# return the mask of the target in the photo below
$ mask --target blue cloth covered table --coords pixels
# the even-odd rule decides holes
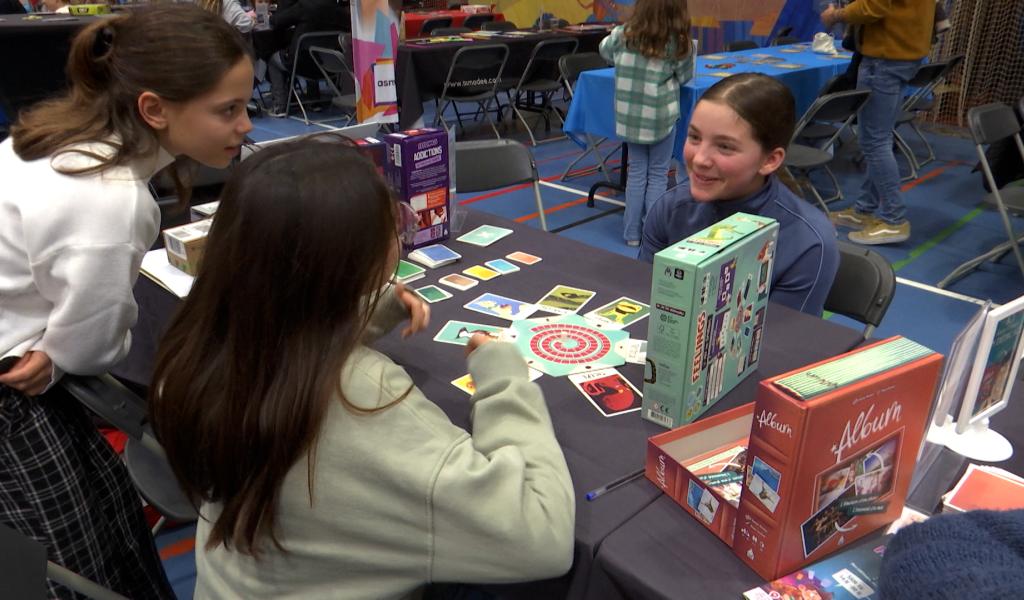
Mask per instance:
[[[812,53],[809,44],[790,45],[697,56],[696,76],[680,88],[680,124],[677,128],[674,156],[679,157],[690,116],[697,102],[706,90],[723,78],[709,75],[714,72],[742,73],[747,72],[760,72],[778,79],[788,86],[794,94],[798,119],[814,101],[823,85],[831,78],[847,70],[851,55],[843,54],[833,57]],[[614,68],[583,72],[579,77],[563,130],[579,139],[584,133],[615,139],[614,94]],[[782,59],[782,63],[758,64],[754,62],[765,58]],[[776,64],[795,64],[802,66],[797,69],[779,68]],[[732,64],[731,68],[721,68],[722,64]]]

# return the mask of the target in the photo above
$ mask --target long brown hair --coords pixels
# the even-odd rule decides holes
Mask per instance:
[[[156,3],[110,18],[98,19],[81,30],[72,42],[67,64],[67,74],[70,86],[66,94],[37,104],[21,112],[11,131],[14,151],[25,161],[40,159],[66,151],[68,146],[86,142],[108,142],[111,151],[100,154],[74,150],[93,159],[94,164],[86,168],[62,171],[68,174],[86,174],[100,172],[155,152],[158,144],[155,132],[142,120],[136,102],[143,91],[151,91],[167,101],[187,102],[215,88],[224,75],[249,53],[240,35],[221,18],[189,4]],[[179,184],[179,195],[185,191]]]
[[[632,14],[625,26],[624,33],[627,48],[637,52],[649,58],[663,58],[679,60],[691,52],[691,24],[686,0],[637,0]]]
[[[201,8],[216,15],[220,16],[223,8],[223,0],[197,0],[196,4]]]
[[[776,79],[760,73],[742,73],[721,80],[708,89],[700,98],[699,102],[708,101],[719,103],[729,107],[750,124],[754,137],[766,153],[778,148],[787,149],[795,128],[795,101],[790,89]]]
[[[150,397],[151,420],[177,477],[192,500],[221,503],[223,509],[211,528],[207,548],[222,544],[256,556],[267,538],[283,551],[275,533],[277,503],[284,478],[305,453],[309,459],[307,478],[311,499],[316,444],[330,401],[340,395],[341,368],[360,340],[377,301],[377,290],[388,277],[389,255],[396,241],[395,205],[374,166],[350,146],[306,140],[275,144],[241,163],[226,182],[194,286],[161,342]]]

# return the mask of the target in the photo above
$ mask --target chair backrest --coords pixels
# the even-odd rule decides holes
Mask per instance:
[[[479,30],[483,24],[494,21],[496,17],[492,14],[488,13],[482,13],[480,14],[471,14],[464,19],[463,26],[471,29],[472,30]]]
[[[801,41],[797,38],[792,36],[779,36],[774,39],[771,44],[773,46],[780,46],[784,45],[795,44]]]
[[[606,68],[610,67],[605,59],[595,52],[585,52],[565,55],[559,58],[559,71],[571,97],[577,80],[582,72]]]
[[[422,25],[419,34],[422,37],[430,36],[433,30],[437,28],[448,27],[452,25],[452,17],[436,17],[434,18],[426,19]]]
[[[474,44],[459,48],[453,57],[441,94],[441,98],[489,93],[493,94],[500,79],[509,54],[508,46],[501,44]]]
[[[341,75],[352,75],[353,71],[344,54],[341,50],[325,48],[318,46],[313,46],[309,48],[310,55],[313,61],[321,71],[324,77],[329,79]]]
[[[817,120],[843,123],[843,127],[839,127],[831,140],[820,147],[828,147],[839,134],[845,125],[851,121],[870,96],[868,89],[838,92],[818,97],[801,118],[794,130],[793,141],[800,137],[804,128],[810,123]]]
[[[894,296],[896,288],[896,277],[891,265],[882,255],[873,250],[844,241],[839,241],[840,262],[837,273],[824,305],[825,310],[851,318],[865,324],[862,338],[867,339],[873,331],[882,321]]]
[[[943,60],[921,65],[907,85],[917,90],[903,101],[902,110],[911,110],[921,102],[943,81],[950,76],[964,58],[964,54],[958,54]]]
[[[515,31],[519,29],[514,22],[508,21],[498,21],[492,20],[483,23],[481,29],[485,31],[496,31],[500,32]]]
[[[485,191],[530,182],[539,181],[535,163],[529,149],[520,142],[507,139],[455,142],[456,190],[461,193]]]
[[[971,108],[968,112],[967,121],[976,145],[987,145],[1000,141],[1020,132],[1021,127],[1013,109],[1002,103],[997,102]]]
[[[431,30],[430,37],[450,36],[459,35],[472,32],[472,29],[465,27],[441,27]]]
[[[517,87],[529,82],[544,80],[559,82],[561,78],[559,62],[563,56],[574,54],[579,44],[578,38],[568,37],[556,37],[543,40],[534,47]]]
[[[295,74],[304,78],[317,80],[322,79],[324,75],[313,61],[309,51],[310,47],[318,47],[336,50],[340,50],[338,43],[339,36],[344,32],[335,30],[333,31],[324,31],[308,32],[300,35],[293,45],[294,52],[291,66]]]
[[[752,40],[736,40],[725,45],[728,52],[736,51],[754,49],[759,48],[758,44]]]

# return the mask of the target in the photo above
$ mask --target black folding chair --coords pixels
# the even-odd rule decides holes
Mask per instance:
[[[921,114],[930,111],[934,105],[933,95],[941,84],[946,81],[964,59],[964,54],[953,56],[946,60],[922,65],[908,83],[909,87],[916,88],[915,92],[904,100],[894,126],[894,140],[898,148],[908,161],[910,172],[903,180],[916,179],[921,167],[935,160],[934,150],[916,123],[916,118]],[[927,152],[923,159],[916,154],[899,131],[901,125],[908,125],[925,147]]]
[[[571,101],[573,97],[575,86],[580,74],[586,71],[607,68],[609,65],[605,59],[595,52],[568,54],[559,58],[559,68],[565,89]],[[596,169],[601,172],[605,179],[610,182],[607,163],[608,157],[619,149],[621,143],[603,156],[598,147],[608,139],[603,137],[596,141],[589,133],[583,133],[587,148],[568,165],[559,179],[563,181],[568,180],[570,171],[584,158],[592,154],[597,160]]]
[[[514,140],[501,139],[497,140],[471,141],[457,142],[455,146],[455,175],[457,192],[464,193],[480,192],[525,183],[532,183],[539,217],[542,229],[547,230],[546,219],[540,192],[539,177],[534,159],[526,146]]]
[[[1012,138],[1024,161],[1024,145],[1021,138],[1021,126],[1012,108],[1002,103],[992,103],[972,108],[968,112],[968,123],[975,143],[975,147],[986,182],[992,191],[984,198],[984,202],[997,208],[1002,218],[1007,240],[981,255],[965,262],[957,267],[936,285],[941,289],[958,280],[988,261],[997,261],[1008,252],[1012,251],[1024,277],[1024,260],[1019,245],[1024,242],[1024,236],[1016,233],[1009,218],[1009,209],[1017,213],[1024,211],[1024,187],[1008,185],[1001,189],[996,185],[989,161],[984,150],[984,146]],[[1019,108],[1024,111],[1024,98],[1021,99]]]
[[[439,97],[435,101],[436,113],[434,125],[443,125],[446,130],[449,128],[442,115],[449,105],[453,105],[457,118],[459,127],[462,128],[462,121],[457,102],[474,102],[481,111],[486,120],[491,101],[497,102],[497,90],[509,53],[508,45],[500,44],[474,45],[459,48],[455,53]],[[501,137],[493,121],[487,120],[497,138]]]
[[[332,94],[331,103],[346,112],[347,118],[342,126],[348,125],[355,116],[355,112],[357,101],[355,91],[355,75],[345,54],[351,47],[350,34],[340,34],[337,41],[338,49],[326,48],[318,46],[313,46],[309,48],[310,57],[327,82]]]
[[[564,89],[559,68],[559,60],[564,56],[574,54],[579,44],[578,39],[569,37],[559,37],[543,40],[534,47],[523,73],[516,84],[509,92],[510,103],[515,114],[526,129],[533,146],[537,146],[537,141],[529,124],[523,115],[522,110],[536,112],[544,119],[546,131],[550,131],[550,114],[554,113],[564,126],[564,120],[561,114],[552,104],[554,94]],[[524,100],[524,94],[531,97],[535,94],[540,96],[540,106]]]
[[[760,47],[757,43],[752,40],[736,40],[727,44],[726,45],[726,51],[730,52],[743,50],[756,49]]]
[[[494,14],[486,13],[481,13],[479,14],[471,14],[465,18],[462,26],[470,29],[471,30],[479,30],[484,24],[495,20]]]
[[[492,21],[483,22],[481,29],[484,31],[495,31],[500,32],[517,31],[518,28],[514,22],[508,21]]]
[[[434,17],[436,18],[426,19],[422,25],[419,34],[420,37],[427,37],[431,36],[434,29],[448,27],[452,25],[452,17]]]
[[[824,305],[824,310],[848,317],[864,324],[861,340],[853,345],[850,349],[867,340],[882,321],[895,294],[896,286],[896,276],[890,263],[878,252],[849,242],[838,241],[840,256],[839,268]]]
[[[835,156],[827,151],[838,139],[843,129],[847,128],[870,95],[870,90],[851,90],[826,95],[817,99],[801,118],[795,127],[794,134],[788,147],[783,168],[792,175],[793,169],[803,174],[801,185],[805,182],[819,205],[827,213],[827,203],[844,198],[838,181],[828,165]],[[817,120],[831,121],[841,124],[832,136],[819,147],[810,146],[797,143],[805,126]],[[827,199],[823,198],[808,177],[810,171],[822,167],[833,182],[834,194]]]
[[[288,81],[289,96],[285,108],[285,114],[289,112],[293,98],[300,108],[306,126],[310,123],[306,109],[296,85],[298,77],[317,83],[325,76],[313,61],[309,49],[315,47],[339,50],[338,41],[341,31],[321,31],[304,33],[295,40],[291,47],[291,66]]]

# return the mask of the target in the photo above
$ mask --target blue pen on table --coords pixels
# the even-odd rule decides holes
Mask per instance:
[[[607,484],[589,492],[585,496],[588,501],[592,501],[601,496],[627,484],[634,480],[643,476],[646,470],[642,468],[641,469],[623,476],[612,481]]]

